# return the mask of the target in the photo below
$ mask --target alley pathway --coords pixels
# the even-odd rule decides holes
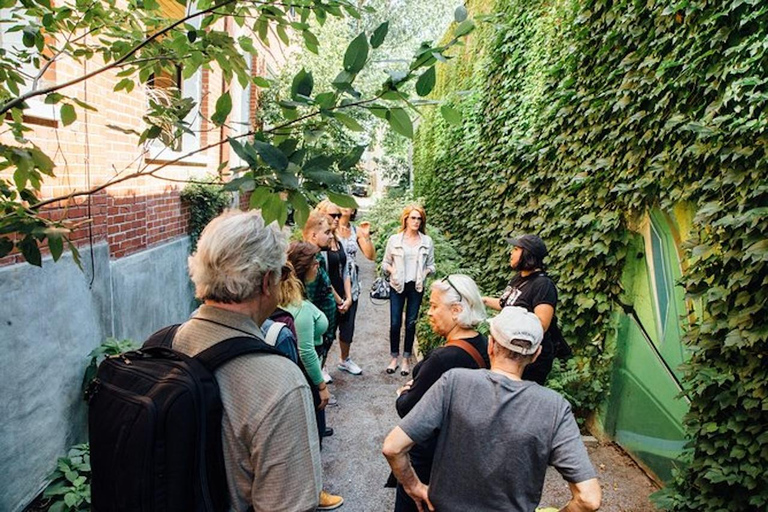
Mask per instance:
[[[396,389],[411,376],[387,375],[384,370],[389,361],[388,344],[389,304],[373,305],[366,294],[374,278],[375,264],[360,256],[358,261],[363,292],[360,297],[356,331],[350,355],[363,369],[363,375],[354,376],[336,369],[339,357],[336,343],[328,361],[328,368],[334,380],[330,387],[332,393],[337,397],[338,404],[327,409],[328,425],[336,430],[333,436],[325,439],[322,453],[325,488],[344,497],[345,503],[339,510],[343,512],[392,512],[394,502],[394,490],[383,488],[390,470],[381,453],[382,440],[398,421],[394,405]],[[601,480],[604,495],[602,511],[613,512],[651,512],[655,510],[650,504],[648,495],[657,489],[628,457],[612,446],[589,446],[590,456]],[[542,506],[563,506],[569,495],[567,485],[551,467],[545,485]]]

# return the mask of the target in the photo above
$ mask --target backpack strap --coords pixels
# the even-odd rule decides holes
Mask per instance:
[[[254,353],[263,353],[277,355],[284,357],[290,360],[287,356],[275,348],[266,344],[264,341],[255,337],[245,336],[240,336],[226,339],[212,346],[196,355],[195,358],[201,362],[212,372],[230,360],[242,355]]]
[[[172,342],[175,336],[175,335],[181,324],[175,324],[163,328],[151,335],[143,344],[143,348],[159,347],[172,348]]]
[[[470,355],[474,360],[480,369],[485,369],[486,367],[485,362],[478,351],[473,345],[466,341],[462,339],[450,339],[446,344],[446,346],[454,346],[458,347],[462,349]]]
[[[273,321],[268,330],[265,337],[265,341],[269,346],[275,347],[279,336],[279,334],[283,327],[288,327],[285,323],[281,322]]]

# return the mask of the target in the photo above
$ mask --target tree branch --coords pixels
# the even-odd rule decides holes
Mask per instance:
[[[134,54],[158,38],[189,20],[202,15],[207,14],[225,5],[235,2],[236,0],[225,0],[220,3],[202,11],[196,12],[178,20],[172,24],[149,36],[121,57],[113,62],[84,75],[64,83],[55,85],[35,91],[30,91],[15,98],[9,101],[0,107],[0,117],[13,108],[20,106],[23,102],[30,98],[50,93],[80,83],[104,72],[119,66],[125,62]],[[253,2],[255,3],[264,4],[264,2]]]
[[[114,185],[143,176],[151,176],[163,169],[181,162],[185,159],[205,151],[221,146],[230,139],[238,139],[254,135],[262,130],[257,130],[234,136],[207,145],[163,163],[147,172],[147,169],[153,164],[146,164],[139,170],[135,172],[110,181],[86,191],[80,191],[44,200],[29,207],[34,210],[38,210],[43,207],[52,204],[94,194]],[[263,131],[270,134],[321,114],[321,110],[317,110]],[[376,101],[381,98],[381,94],[372,98],[343,105],[338,105],[327,110],[331,111],[364,105]]]

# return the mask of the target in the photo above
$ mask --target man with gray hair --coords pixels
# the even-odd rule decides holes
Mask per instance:
[[[239,356],[214,371],[223,407],[222,438],[230,511],[315,511],[322,487],[320,458],[313,401],[308,384],[297,365],[287,358],[272,354],[256,353]],[[204,303],[178,330],[173,342],[174,350],[193,356],[226,339],[245,335],[264,340],[260,326],[277,307],[279,284],[286,259],[286,238],[275,226],[266,227],[260,215],[255,212],[228,211],[211,221],[201,234],[195,254],[189,257],[189,270],[198,297]]]
[[[453,369],[444,374],[385,440],[383,451],[395,475],[421,511],[460,512],[470,510],[532,512],[539,504],[547,466],[553,465],[569,484],[573,498],[560,510],[570,512],[590,512],[598,509],[601,501],[601,489],[568,402],[556,392],[521,378],[524,368],[536,359],[541,351],[543,329],[537,316],[520,307],[506,307],[491,320],[488,348],[492,370]],[[409,463],[408,452],[415,443],[422,444],[436,436],[437,443],[429,487],[420,481]]]

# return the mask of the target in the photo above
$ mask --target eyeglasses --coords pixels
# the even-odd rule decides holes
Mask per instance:
[[[442,279],[442,282],[445,282],[459,295],[460,299],[464,299],[464,297],[460,291],[458,289],[450,280],[448,276],[447,276]]]
[[[327,214],[331,217],[335,219],[339,219],[343,216],[342,215],[341,213],[334,213],[330,214]]]

